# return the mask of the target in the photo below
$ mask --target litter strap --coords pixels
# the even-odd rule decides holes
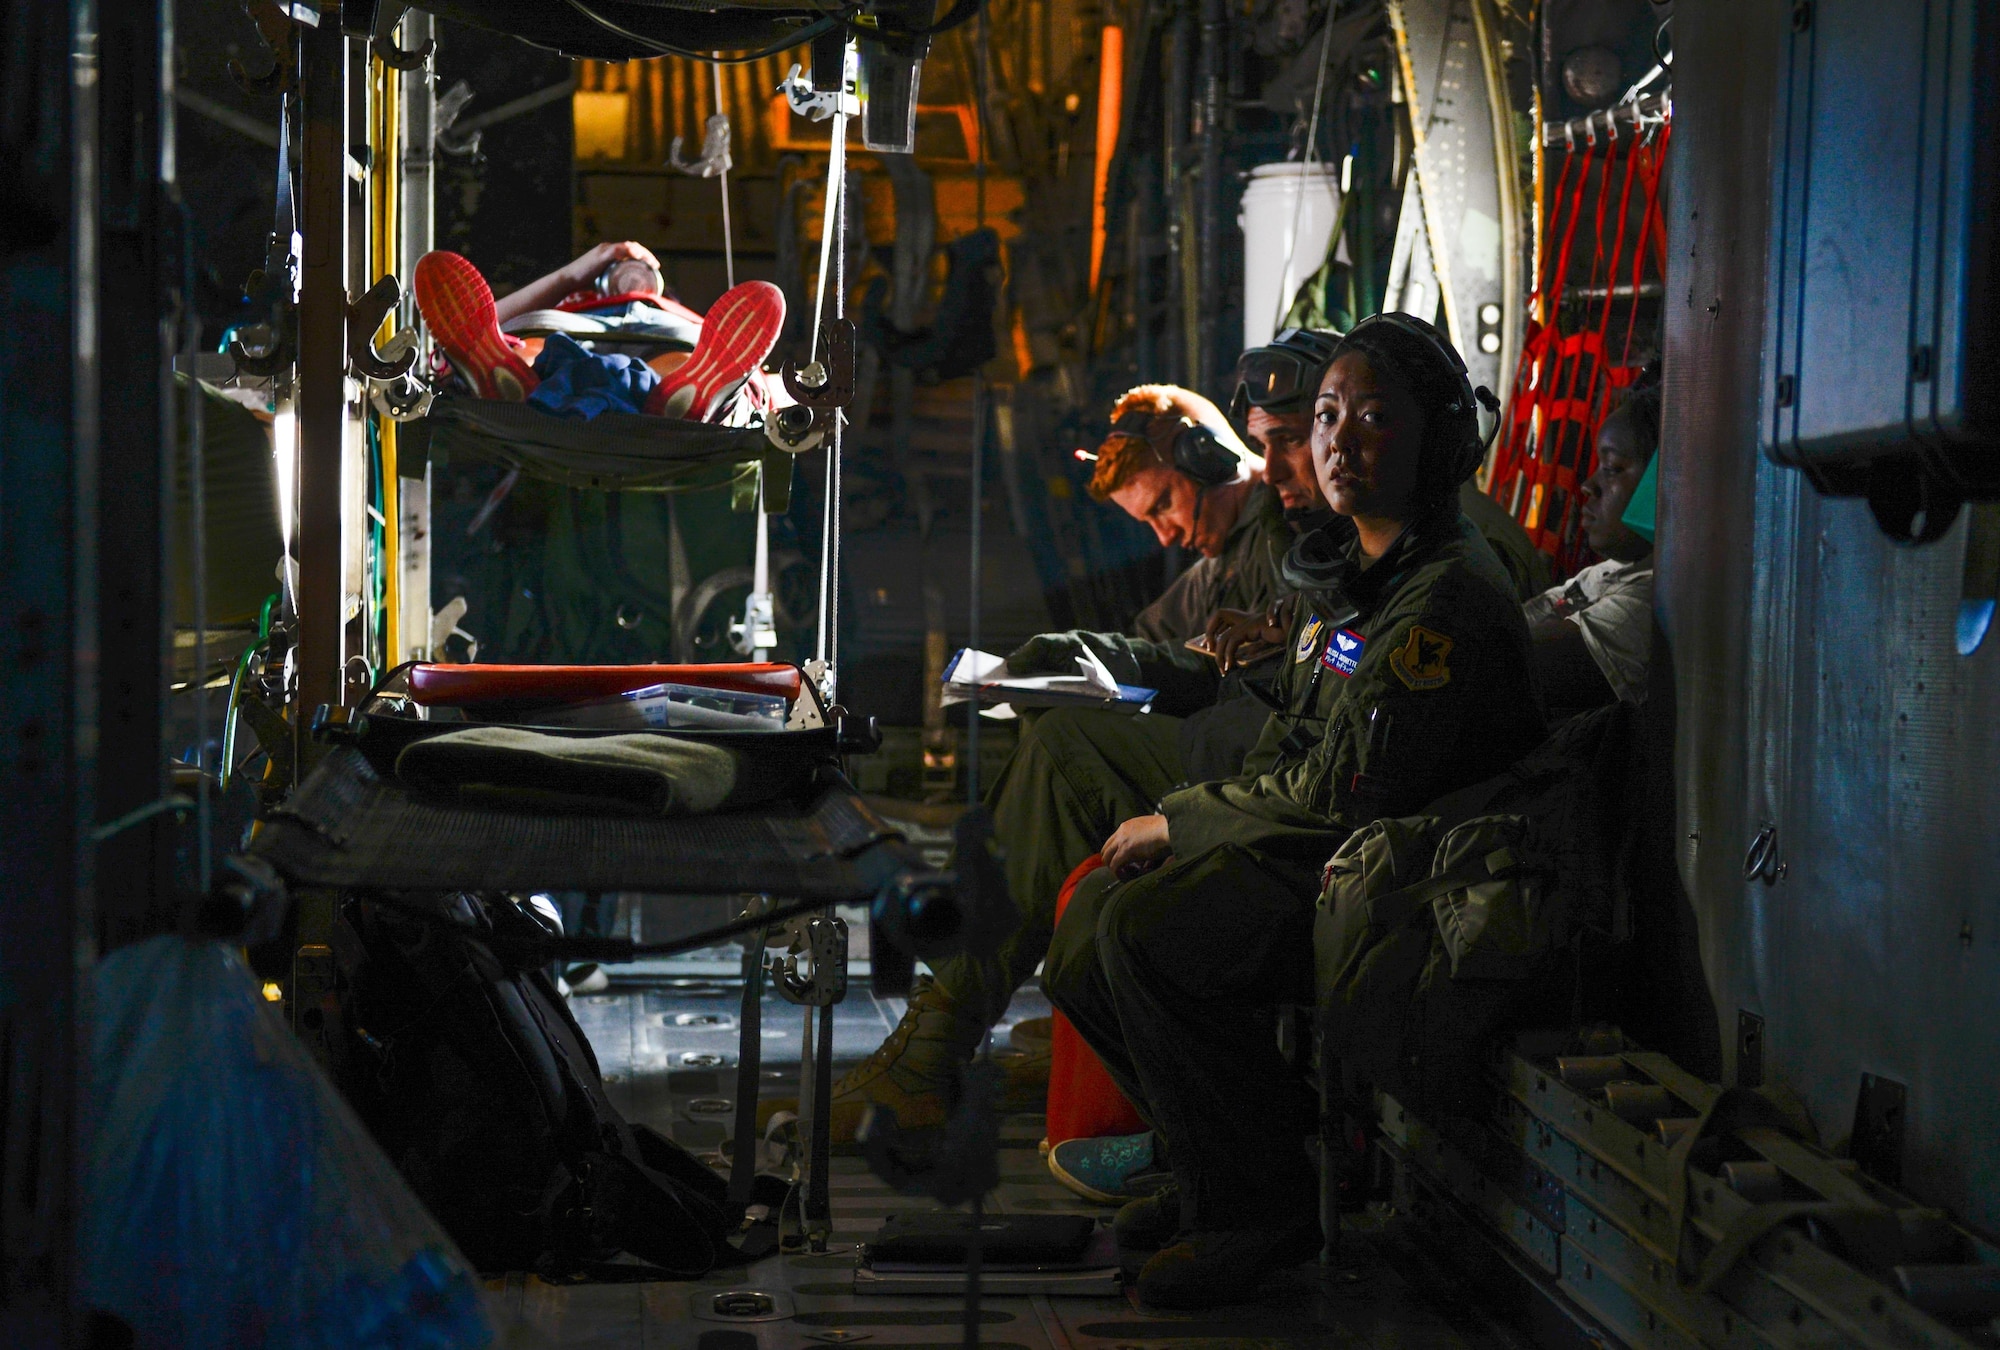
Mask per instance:
[[[294,884],[344,889],[533,891],[542,890],[637,891],[661,895],[759,893],[824,903],[868,901],[900,873],[930,874],[919,855],[836,776],[803,800],[706,816],[663,819],[508,811],[419,796],[378,772],[360,749],[346,745],[331,751],[275,817],[268,821],[251,848]]]

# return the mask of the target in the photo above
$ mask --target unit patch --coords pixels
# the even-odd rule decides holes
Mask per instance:
[[[1295,647],[1294,656],[1295,663],[1304,663],[1312,657],[1318,641],[1326,626],[1323,620],[1315,614],[1309,617],[1301,632]]]
[[[1340,629],[1335,631],[1322,656],[1321,663],[1327,669],[1345,678],[1354,674],[1365,647],[1365,638],[1351,629]]]
[[[1454,644],[1453,639],[1420,626],[1413,626],[1406,641],[1389,654],[1388,663],[1399,679],[1412,690],[1422,691],[1443,687],[1451,678],[1447,658]]]

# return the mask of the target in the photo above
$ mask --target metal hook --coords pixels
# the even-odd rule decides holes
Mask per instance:
[[[417,359],[413,341],[398,355],[390,359],[374,347],[374,335],[399,303],[401,296],[400,285],[393,275],[386,274],[348,308],[348,354],[357,371],[371,380],[382,381],[397,380],[409,372]]]
[[[782,382],[795,400],[806,407],[824,410],[845,409],[853,400],[855,389],[855,327],[853,321],[843,318],[830,321],[821,330],[822,359],[801,372],[789,358],[781,371]]]
[[[1745,881],[1762,880],[1766,886],[1773,886],[1788,874],[1788,863],[1779,859],[1777,852],[1777,827],[1773,824],[1766,824],[1755,837],[1746,855],[1742,873]]]
[[[244,289],[245,299],[269,317],[267,321],[241,327],[230,339],[227,350],[239,370],[258,377],[272,377],[291,367],[296,357],[295,260],[289,252],[289,239],[282,240],[274,233],[268,240],[266,264],[250,273]],[[255,345],[254,349],[243,341],[247,336]]]
[[[253,76],[240,60],[233,57],[228,61],[228,70],[235,82],[247,92],[272,92],[289,93],[297,88],[297,67],[293,47],[294,21],[287,8],[281,7],[273,0],[243,0],[244,11],[255,23],[261,39],[272,55],[273,61],[270,71]]]
[[[370,52],[386,66],[397,71],[408,72],[423,69],[435,51],[435,40],[428,38],[415,50],[403,50],[396,41],[395,31],[406,11],[411,7],[410,0],[388,0],[377,13],[369,44]]]

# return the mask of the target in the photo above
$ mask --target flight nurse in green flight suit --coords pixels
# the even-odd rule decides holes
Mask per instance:
[[[1350,832],[1376,818],[1411,813],[1438,796],[1495,774],[1535,745],[1544,733],[1531,682],[1528,632],[1511,578],[1458,505],[1458,489],[1481,461],[1474,396],[1457,353],[1431,326],[1404,314],[1370,318],[1345,336],[1318,389],[1311,448],[1326,501],[1354,527],[1306,535],[1286,558],[1286,580],[1300,592],[1274,713],[1240,776],[1181,789],[1119,827],[1102,850],[1108,866],[1077,888],[1047,954],[1043,983],[1163,1141],[1175,1184],[1120,1211],[1119,1240],[1131,1250],[1157,1249],[1138,1278],[1141,1300],[1158,1307],[1198,1308],[1251,1297],[1261,1275],[1312,1256],[1320,1247],[1316,1180],[1302,1145],[1316,1119],[1314,1103],[1275,1046],[1274,1009],[1313,999],[1311,930],[1319,870]]]

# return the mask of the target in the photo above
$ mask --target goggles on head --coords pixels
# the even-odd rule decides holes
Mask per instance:
[[[1241,419],[1249,408],[1297,410],[1295,406],[1312,399],[1337,342],[1333,335],[1302,329],[1287,329],[1278,334],[1271,344],[1244,352],[1237,363],[1235,390],[1229,410],[1232,419]]]

